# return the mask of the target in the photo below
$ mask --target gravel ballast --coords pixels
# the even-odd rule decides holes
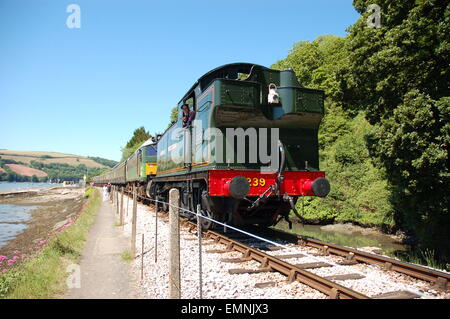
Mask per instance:
[[[202,290],[203,298],[214,299],[327,299],[326,295],[299,282],[285,283],[286,277],[276,272],[268,272],[253,274],[229,274],[228,269],[255,269],[259,268],[259,263],[254,261],[238,263],[227,263],[219,260],[223,258],[235,258],[243,256],[239,252],[216,253],[205,252],[211,250],[224,250],[225,246],[221,244],[211,244],[210,241],[202,240]],[[169,229],[168,214],[160,211],[158,215],[157,262],[155,262],[155,218],[154,207],[138,203],[137,208],[136,245],[136,257],[132,262],[132,271],[137,275],[139,287],[146,298],[162,299],[169,298]],[[432,289],[430,284],[424,281],[414,279],[398,273],[385,271],[376,266],[361,264],[356,265],[327,267],[307,270],[322,277],[326,276],[355,273],[364,274],[365,278],[354,280],[345,280],[337,281],[338,284],[355,290],[370,297],[389,292],[404,290],[419,294],[420,298],[449,298],[450,294]],[[194,299],[199,298],[199,258],[198,243],[196,235],[188,232],[186,227],[180,226],[181,299]],[[316,252],[313,248],[287,245],[287,249],[269,252],[271,255],[295,253],[304,253],[305,257],[286,260],[292,264],[305,263],[323,261],[334,264],[341,260],[338,256],[317,257],[312,255]],[[122,228],[125,236],[131,237],[132,200],[124,196],[125,224]],[[144,279],[140,281],[141,267],[141,237],[143,233],[145,238],[144,251]],[[263,288],[255,288],[255,284],[276,281],[276,285]],[[126,210],[128,205],[128,215]]]

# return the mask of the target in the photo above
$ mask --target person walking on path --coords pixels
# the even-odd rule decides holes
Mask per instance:
[[[103,202],[107,201],[109,197],[109,194],[107,185],[105,184],[102,189],[103,193]]]

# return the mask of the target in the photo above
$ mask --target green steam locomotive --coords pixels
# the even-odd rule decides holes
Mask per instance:
[[[181,208],[195,212],[197,205],[201,205],[201,213],[218,221],[236,225],[248,224],[273,225],[283,218],[287,220],[291,209],[298,215],[294,205],[300,196],[314,196],[325,197],[329,192],[330,186],[323,172],[319,170],[318,131],[324,112],[324,91],[306,88],[301,86],[292,70],[275,70],[251,63],[235,63],[219,67],[203,75],[188,91],[178,103],[179,113],[177,120],[154,142],[157,149],[156,173],[139,177],[145,183],[145,196],[167,203],[170,188],[180,189]],[[127,167],[131,158],[111,171],[120,170],[125,174],[121,180],[97,177],[93,181],[101,183],[106,181],[116,184],[132,184],[127,175]],[[212,227],[211,222],[205,221],[204,228]]]

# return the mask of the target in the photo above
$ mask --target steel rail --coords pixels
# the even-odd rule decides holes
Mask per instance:
[[[300,235],[294,234],[284,231],[271,228],[263,230],[272,236],[276,236],[296,243],[302,245],[315,248],[320,250],[325,254],[334,254],[354,261],[373,265],[377,265],[387,270],[390,270],[432,283],[436,289],[450,290],[450,274],[448,273],[409,263],[386,257],[365,252],[352,248],[325,242]],[[314,275],[298,268],[299,271]],[[215,232],[208,231],[210,234]],[[195,226],[195,224],[187,222]],[[214,233],[218,236],[222,235]],[[241,245],[241,243],[235,242]]]
[[[228,250],[233,251],[237,251],[243,254],[243,258],[246,258],[257,261],[261,263],[261,268],[265,268],[269,271],[276,271],[288,277],[288,281],[298,281],[311,287],[325,294],[334,299],[370,299],[369,297],[316,275],[303,269],[297,267],[282,260],[239,242],[226,237],[216,232],[209,230],[204,233],[206,238],[213,240],[218,243],[226,245]],[[196,224],[187,221],[186,223],[193,229],[197,227]]]
[[[446,290],[450,290],[450,274],[421,266],[401,261],[391,258],[373,254],[348,247],[338,245],[287,232],[279,230],[271,229],[268,231],[271,232],[276,236],[289,240],[294,241],[298,244],[319,249],[326,254],[334,254],[363,263],[374,265],[377,265],[385,269],[394,271],[419,279],[433,283],[438,288]]]

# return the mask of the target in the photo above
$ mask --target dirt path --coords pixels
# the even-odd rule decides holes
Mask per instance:
[[[83,251],[80,265],[81,279],[81,283],[80,288],[70,288],[62,298],[69,299],[89,299],[93,298],[108,299],[117,299],[140,298],[137,292],[135,281],[136,279],[131,271],[131,263],[122,259],[122,253],[126,252],[130,250],[130,239],[124,236],[119,226],[115,226],[116,221],[112,203],[103,201],[100,210],[97,215],[94,223],[90,230],[84,251]]]

